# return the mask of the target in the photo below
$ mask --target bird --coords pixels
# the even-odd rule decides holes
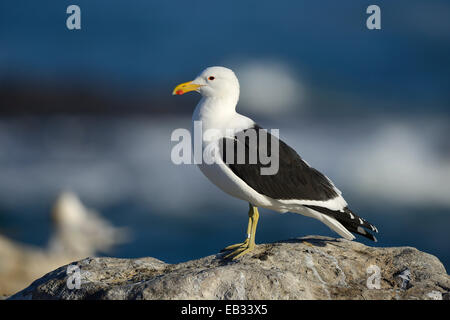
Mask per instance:
[[[373,241],[378,241],[371,232],[378,233],[378,229],[373,225],[349,209],[348,205],[341,192],[328,177],[309,165],[296,151],[276,136],[260,126],[250,118],[238,113],[236,109],[239,100],[240,88],[238,78],[231,69],[219,66],[205,68],[194,80],[179,84],[173,89],[172,95],[182,95],[189,92],[198,92],[202,96],[192,115],[192,140],[196,139],[194,127],[200,125],[203,133],[201,139],[203,161],[196,162],[201,172],[215,185],[230,196],[246,201],[249,205],[247,235],[244,241],[222,249],[227,253],[224,258],[235,260],[252,251],[255,247],[255,237],[259,216],[258,207],[273,210],[281,213],[290,212],[296,213],[319,220],[346,240],[355,240],[354,234],[361,235]],[[279,163],[276,173],[262,174],[262,169],[267,169],[268,165],[260,155],[263,150]],[[255,131],[257,144],[248,137]],[[239,161],[239,151],[244,155],[244,161]],[[249,161],[253,155],[253,162]]]
[[[82,258],[95,255],[98,252],[110,253],[117,245],[128,242],[131,238],[131,233],[127,228],[114,226],[97,212],[84,206],[80,199],[74,192],[68,191],[63,191],[58,196],[52,208],[51,217],[55,231],[49,242],[49,251],[55,254],[64,254]]]

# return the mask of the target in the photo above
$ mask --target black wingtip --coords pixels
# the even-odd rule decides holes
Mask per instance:
[[[365,237],[375,242],[378,242],[377,238],[372,234],[365,229],[363,227],[359,226],[356,227],[355,225],[343,224],[348,230],[354,233]]]

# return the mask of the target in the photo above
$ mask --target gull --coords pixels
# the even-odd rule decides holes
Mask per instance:
[[[240,91],[239,82],[234,72],[228,68],[216,66],[207,68],[191,81],[179,84],[173,91],[172,95],[182,95],[193,90],[202,96],[193,113],[192,120],[192,128],[200,122],[203,133],[201,139],[203,161],[196,162],[202,173],[215,185],[229,195],[249,203],[247,236],[244,242],[226,247],[224,251],[231,251],[224,258],[238,259],[255,248],[255,235],[259,217],[258,206],[282,213],[293,212],[319,220],[347,240],[355,239],[354,233],[378,241],[369,231],[378,232],[376,227],[350,210],[341,192],[330,179],[304,161],[295,151],[280,139],[262,128],[251,119],[236,112]],[[278,165],[277,170],[269,174],[263,174],[263,169],[268,169],[268,164],[261,158],[265,151]],[[251,140],[252,132],[256,132],[256,139]],[[239,161],[239,156],[243,156],[245,161]],[[193,131],[192,140],[196,139]],[[238,153],[243,149],[243,154]]]

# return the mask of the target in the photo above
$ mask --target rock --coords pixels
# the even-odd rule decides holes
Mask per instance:
[[[237,261],[224,261],[222,253],[178,264],[167,264],[154,258],[128,259],[106,258],[89,258],[73,263],[81,280],[79,289],[68,289],[77,283],[73,281],[75,273],[67,274],[68,266],[63,266],[37,280],[27,288],[11,297],[11,299],[437,299],[448,298],[450,289],[450,278],[441,262],[434,256],[410,247],[397,247],[385,248],[369,247],[357,242],[316,236],[312,236],[274,243],[257,245],[254,251]]]

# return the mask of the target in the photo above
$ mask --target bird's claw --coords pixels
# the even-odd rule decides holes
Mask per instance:
[[[250,243],[247,239],[244,243],[234,245],[226,247],[224,250],[230,250],[236,248],[237,248],[230,253],[225,256],[224,255],[224,259],[228,259],[235,260],[250,252],[254,249],[255,245],[254,243]]]
[[[228,246],[222,249],[221,252],[226,251],[228,251],[236,248],[243,247],[247,247],[249,242],[249,239],[247,239],[242,243],[240,243]]]

